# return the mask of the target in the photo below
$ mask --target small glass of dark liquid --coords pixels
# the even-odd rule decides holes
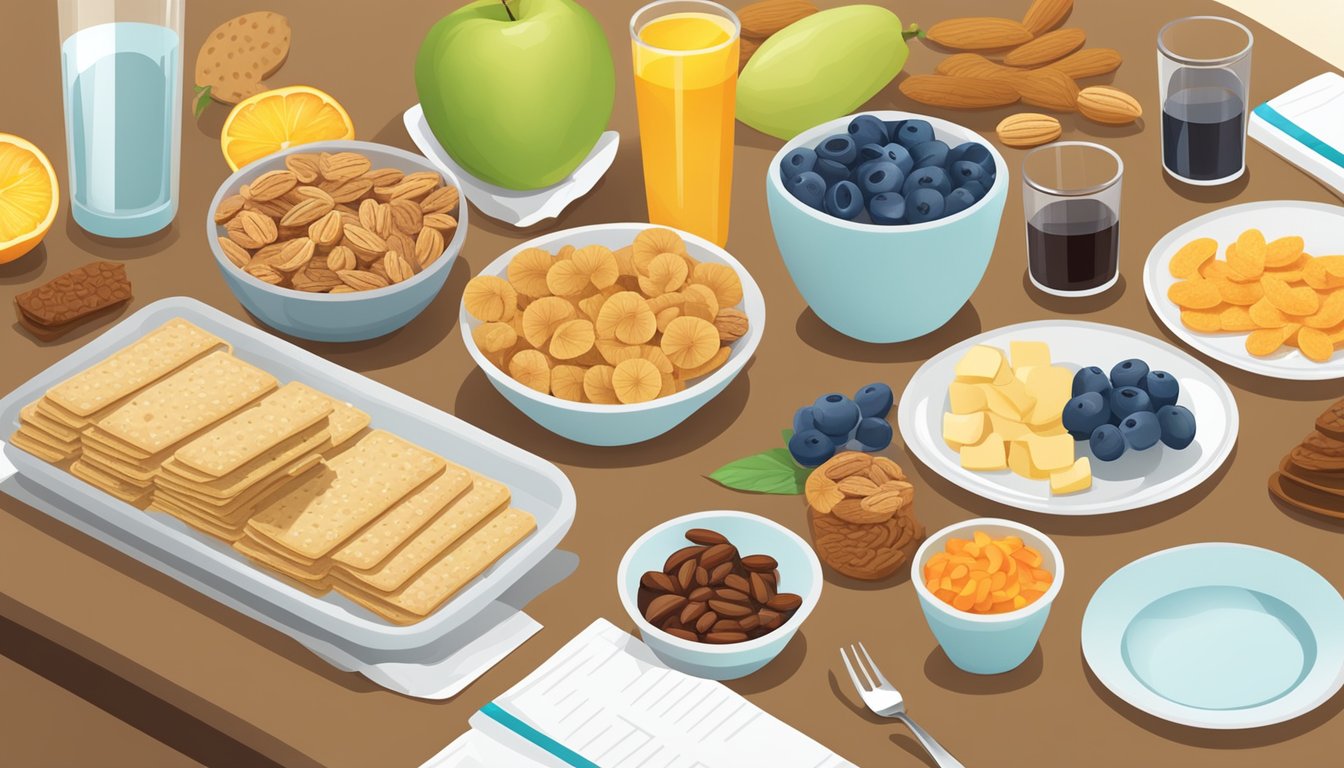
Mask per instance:
[[[1099,144],[1069,141],[1051,143],[1028,152],[1023,161],[1023,182],[1029,277],[1037,288],[1052,295],[1069,297],[1094,295],[1106,291],[1118,281],[1120,192],[1124,164],[1115,152]]]
[[[1222,17],[1204,16],[1178,19],[1163,26],[1158,35],[1159,85],[1162,108],[1162,159],[1165,172],[1187,184],[1209,186],[1231,182],[1244,174],[1248,98],[1253,34],[1242,24]]]

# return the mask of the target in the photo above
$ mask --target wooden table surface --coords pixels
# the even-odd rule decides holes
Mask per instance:
[[[200,763],[414,767],[464,731],[469,714],[526,674],[599,615],[632,630],[613,589],[615,568],[628,542],[661,520],[695,510],[733,508],[763,514],[806,533],[801,499],[737,494],[701,477],[729,460],[775,445],[796,406],[822,393],[884,379],[899,392],[922,360],[982,330],[1041,318],[1088,318],[1168,338],[1146,305],[1139,276],[1149,246],[1175,225],[1229,203],[1284,198],[1337,202],[1323,188],[1253,142],[1248,149],[1249,174],[1226,188],[1191,190],[1165,180],[1159,166],[1154,40],[1158,27],[1171,17],[1227,11],[1210,0],[1168,0],[1157,13],[1094,0],[1080,0],[1070,25],[1089,29],[1091,44],[1119,48],[1128,59],[1113,81],[1138,96],[1150,117],[1145,127],[1106,128],[1065,117],[1065,137],[1099,140],[1125,158],[1121,284],[1100,298],[1055,300],[1027,287],[1019,189],[1014,179],[993,263],[971,302],[944,329],[909,343],[881,346],[858,343],[833,332],[805,307],[779,260],[766,217],[761,178],[779,142],[739,125],[730,249],[751,270],[768,298],[769,324],[754,362],[719,398],[668,435],[629,449],[599,449],[569,443],[546,432],[507,405],[469,361],[456,322],[459,293],[472,273],[528,235],[475,216],[465,249],[440,298],[410,326],[382,340],[346,345],[301,344],[548,458],[569,473],[579,495],[578,519],[561,547],[582,558],[575,573],[527,607],[546,628],[451,702],[426,702],[400,696],[328,666],[296,643],[3,496],[0,508],[0,651]],[[903,728],[860,710],[835,652],[840,643],[862,638],[905,694],[912,713],[968,766],[1314,765],[1337,750],[1343,696],[1292,722],[1242,733],[1200,731],[1165,723],[1120,703],[1088,672],[1079,648],[1079,621],[1093,590],[1114,569],[1155,550],[1198,541],[1240,541],[1266,546],[1300,559],[1337,584],[1344,583],[1338,524],[1281,510],[1267,496],[1264,480],[1325,404],[1341,394],[1339,384],[1272,381],[1214,364],[1236,392],[1243,436],[1229,463],[1199,490],[1145,510],[1085,519],[1056,518],[999,507],[957,489],[908,456],[899,437],[889,453],[917,478],[917,513],[930,531],[970,516],[1010,516],[1053,535],[1070,566],[1039,647],[1021,668],[1005,675],[978,678],[952,668],[924,624],[908,577],[869,586],[830,576],[821,604],[783,655],[763,671],[728,685],[860,765],[918,766],[928,761]],[[448,7],[405,0],[388,0],[355,12],[327,3],[274,3],[294,24],[294,49],[273,84],[309,83],[330,91],[350,110],[360,138],[410,148],[400,114],[415,101],[411,67],[420,36]],[[226,110],[215,105],[199,120],[183,118],[181,209],[173,227],[149,238],[123,242],[93,238],[76,227],[64,206],[42,248],[0,271],[0,300],[93,258],[123,260],[136,287],[134,307],[182,293],[247,319],[216,273],[201,230],[210,196],[228,173],[216,141]],[[55,15],[49,4],[29,3],[6,11],[6,44],[0,47],[0,71],[8,72],[0,128],[36,141],[66,176]],[[606,180],[551,228],[645,218],[627,45],[630,2],[590,0],[612,43],[619,79],[612,127],[622,132],[622,149]],[[1330,67],[1250,21],[1256,37],[1252,99],[1256,103]],[[0,328],[0,393],[13,388],[97,335],[104,323],[52,344],[36,343],[13,326]],[[93,726],[52,733],[63,742],[51,762],[154,765],[181,759],[154,746],[115,756]],[[962,1],[906,5],[904,20],[928,25],[944,16],[1018,12],[1027,2]],[[212,26],[254,6],[235,0],[190,4],[187,53]],[[29,682],[12,674],[0,699],[0,717],[11,728],[37,716]],[[988,135],[1007,110],[948,116]],[[907,71],[930,72],[941,54],[916,43]],[[911,108],[893,85],[871,101],[870,108]],[[37,757],[10,751],[0,742],[0,764],[41,764]],[[1015,171],[1021,154],[1005,151]]]

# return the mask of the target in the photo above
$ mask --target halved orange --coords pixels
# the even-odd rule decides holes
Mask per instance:
[[[329,94],[309,86],[292,86],[261,92],[237,104],[226,119],[221,132],[221,145],[224,157],[233,171],[253,161],[291,146],[320,141],[354,139],[354,126],[346,110]]]
[[[59,205],[59,185],[50,161],[37,147],[22,138],[6,133],[0,133],[0,263],[10,262],[26,254],[40,242],[52,225]]]

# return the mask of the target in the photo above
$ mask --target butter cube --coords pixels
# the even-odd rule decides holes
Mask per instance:
[[[985,345],[976,345],[969,350],[957,364],[955,370],[956,380],[969,383],[992,382],[998,375],[1005,362],[1002,352],[997,348]]]
[[[993,389],[1007,399],[1011,405],[1012,409],[1018,416],[1020,421],[1030,413],[1035,405],[1036,399],[1028,390],[1027,386],[1021,381],[1014,378],[1009,383],[1002,385],[995,385]],[[991,396],[987,395],[987,400],[990,400],[992,409],[992,401]]]
[[[1051,493],[1057,495],[1073,493],[1089,489],[1091,485],[1092,477],[1089,458],[1084,456],[1077,459],[1069,468],[1055,472],[1050,475]]]
[[[1024,440],[1028,448],[1032,466],[1040,472],[1049,473],[1069,468],[1074,464],[1075,442],[1072,437],[1067,434],[1045,437],[1030,433]]]
[[[990,411],[988,415],[991,425],[991,431],[1003,438],[1006,443],[1023,438],[1032,431],[1027,425],[1015,420]]]
[[[995,471],[1007,468],[1005,446],[1004,441],[997,435],[991,434],[977,445],[965,445],[960,448],[960,461],[963,468],[974,471]]]
[[[983,412],[968,414],[943,413],[943,437],[945,441],[953,450],[957,450],[964,445],[974,445],[980,443],[989,432],[987,415]]]
[[[1016,376],[1014,370],[1005,362],[1000,368],[998,373],[992,382],[993,385],[1002,386],[1010,383],[1016,380]]]
[[[986,395],[981,385],[958,382],[951,382],[948,390],[949,406],[952,414],[970,414],[980,412],[987,409]]]
[[[1031,413],[1026,415],[1026,422],[1033,425],[1046,424],[1059,419],[1065,406],[1071,398],[1073,374],[1066,368],[1055,366],[1033,366],[1022,379],[1026,390],[1037,401]]]
[[[1032,463],[1030,450],[1027,441],[1024,439],[1011,442],[1008,448],[1008,467],[1016,474],[1025,478],[1038,480],[1049,478],[1049,473],[1041,470]]]
[[[1011,341],[1010,346],[1010,356],[1012,367],[1016,369],[1028,367],[1043,367],[1051,365],[1050,349],[1046,343],[1034,341]]]
[[[1039,436],[1046,437],[1052,437],[1067,434],[1067,430],[1063,427],[1061,419],[1057,419],[1046,424],[1036,425],[1023,425],[1033,433]]]

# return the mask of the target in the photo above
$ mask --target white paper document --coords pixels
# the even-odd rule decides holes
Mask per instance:
[[[1310,79],[1252,110],[1248,129],[1250,136],[1331,188],[1337,194],[1344,197],[1344,77],[1330,71]]]
[[[666,668],[640,641],[601,618],[578,635],[533,673],[471,717],[472,730],[426,763],[425,768],[482,768],[486,766],[640,768],[735,768],[746,765],[769,765],[773,768],[854,768],[850,763],[717,682],[697,678]]]

